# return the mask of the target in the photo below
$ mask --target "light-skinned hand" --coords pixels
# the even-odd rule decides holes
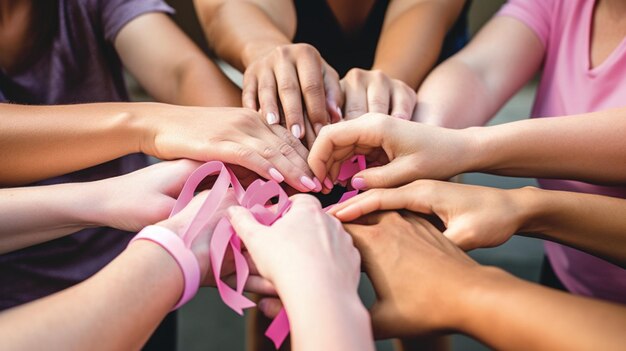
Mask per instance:
[[[318,179],[336,181],[342,163],[355,155],[366,155],[367,159],[383,165],[369,168],[358,173],[352,179],[352,186],[359,190],[394,187],[422,178],[437,179],[447,179],[467,170],[475,143],[470,134],[466,134],[461,131],[431,126],[375,113],[369,113],[357,119],[326,126],[322,129],[309,154],[308,161],[311,169]]]
[[[464,250],[498,246],[505,242],[524,225],[526,212],[518,189],[508,190],[430,180],[418,180],[402,187],[390,189],[374,189],[360,194],[332,208],[329,212],[344,222],[349,222],[369,213],[382,210],[395,210],[404,209],[428,215],[436,215],[441,219],[446,227],[444,235]]]
[[[302,139],[306,133],[316,134],[322,126],[337,121],[341,118],[341,111],[339,107],[343,105],[343,95],[339,83],[339,77],[335,70],[326,63],[317,50],[313,46],[306,44],[290,44],[277,47],[260,56],[254,61],[249,63],[244,73],[242,97],[243,106],[255,110],[259,110],[268,124],[276,124],[282,123],[297,139]],[[308,131],[305,122],[310,123],[313,130]],[[305,115],[309,116],[307,121],[305,121]],[[281,116],[285,117],[281,123]]]
[[[415,91],[401,80],[390,78],[381,71],[377,70],[366,70],[358,68],[352,68],[340,82],[343,91],[345,95],[344,113],[346,120],[355,119],[369,112],[386,114],[406,120],[411,119],[417,100]]]

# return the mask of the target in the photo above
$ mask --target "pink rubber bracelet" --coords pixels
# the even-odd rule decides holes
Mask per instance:
[[[184,283],[184,289],[180,299],[173,309],[175,310],[193,298],[199,289],[200,279],[200,268],[197,259],[191,250],[186,247],[181,237],[170,230],[161,226],[151,225],[141,230],[130,242],[131,243],[137,240],[149,240],[163,247],[175,260],[183,273]]]

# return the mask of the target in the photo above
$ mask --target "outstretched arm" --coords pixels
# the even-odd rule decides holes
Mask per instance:
[[[590,349],[619,350],[624,348],[623,327],[626,322],[626,308],[622,306],[575,296],[523,281],[497,268],[480,266],[424,219],[410,215],[402,216],[396,213],[375,214],[363,219],[361,224],[346,225],[362,255],[365,270],[372,281],[378,299],[371,312],[375,335],[382,338],[422,334],[434,331],[456,330],[465,333],[482,341],[494,349],[509,350],[586,350]]]
[[[329,212],[343,221],[351,221],[369,213],[381,210],[398,210],[403,209],[439,217],[446,227],[445,236],[465,250],[497,246],[505,242],[515,233],[557,242],[591,253],[626,268],[626,217],[620,214],[626,213],[626,200],[596,195],[544,190],[531,187],[507,190],[429,180],[419,180],[401,187],[390,189],[375,189],[361,194],[332,208]]]
[[[240,91],[221,71],[174,23],[167,15],[160,13],[148,13],[134,19],[122,28],[115,39],[115,47],[125,67],[137,78],[140,83],[157,101],[179,105],[202,106],[241,106]]]
[[[0,185],[20,185],[86,168],[130,154],[141,152],[163,159],[188,158],[201,161],[217,160],[242,166],[267,179],[284,180],[293,187],[301,191],[313,190],[315,185],[307,187],[302,182],[312,185],[311,174],[306,163],[307,150],[288,132],[266,126],[256,112],[240,108],[211,108],[180,106],[152,103],[98,103],[60,106],[27,106],[7,104],[0,104],[0,114],[2,122],[0,129],[0,158],[4,164],[0,171]]]
[[[543,60],[545,49],[542,43],[533,30],[518,20],[510,17],[498,16],[491,20],[466,47],[433,70],[418,90],[416,111],[413,117],[415,121],[451,128],[462,128],[485,124],[504,104],[518,90],[538,71]]]

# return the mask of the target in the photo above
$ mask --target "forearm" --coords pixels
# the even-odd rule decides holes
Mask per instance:
[[[514,122],[485,128],[472,128],[464,131],[473,135],[477,144],[469,157],[474,160],[470,170],[509,176],[570,179],[605,184],[626,184],[626,160],[624,153],[626,142],[623,132],[626,128],[626,108],[621,108],[579,115],[553,118],[544,118]]]
[[[402,10],[400,14],[394,16],[394,9],[390,9],[391,19],[386,19],[377,48],[374,63],[372,69],[377,69],[382,71],[389,77],[401,80],[414,89],[418,87],[437,61],[446,34],[461,10],[463,5],[462,1],[447,3],[439,1],[420,1]]]
[[[288,286],[278,288],[279,295],[285,306],[289,319],[294,350],[374,350],[373,339],[369,317],[356,292],[349,292],[323,284],[313,284],[309,281],[302,284],[295,284],[290,281]]]
[[[266,54],[277,46],[291,44],[291,40],[295,32],[295,12],[292,5],[285,2],[276,3],[269,6],[279,6],[272,15],[255,3],[247,1],[225,1],[218,4],[209,5],[210,1],[196,0],[196,8],[209,43],[217,55],[241,71],[244,71],[246,67],[258,57]]]
[[[513,189],[517,198],[523,201],[525,207],[523,211],[524,223],[520,230],[521,234],[557,242],[585,251],[626,268],[626,215],[626,200],[598,195],[543,190],[534,188]]]
[[[11,185],[24,184],[89,167],[129,154],[140,151],[141,137],[135,114],[130,111],[131,104],[109,103],[57,106],[29,106],[6,104],[0,104],[0,114],[2,118],[2,128],[0,128],[0,156],[4,166],[0,168],[0,185]]]
[[[487,123],[504,103],[507,98],[497,99],[489,89],[484,80],[472,67],[456,57],[452,57],[437,67],[425,80],[418,90],[416,110],[413,116],[413,120],[432,125],[458,129],[473,126],[481,126]]]
[[[181,272],[176,263],[167,252],[155,244],[145,241],[141,241],[133,244],[109,265],[89,280],[56,294],[7,311],[0,315],[0,343],[3,349],[20,350],[39,349],[43,344],[58,349],[120,350],[139,349],[180,296],[182,290],[183,280]]]
[[[172,101],[162,100],[164,102],[170,102],[178,105],[197,106],[208,106],[241,107],[241,90],[221,72],[219,68],[206,57],[204,57],[188,62],[183,62],[177,71],[175,88]]]
[[[98,220],[99,208],[104,199],[100,198],[94,190],[93,183],[75,183],[33,187],[0,189],[0,196],[0,244],[0,253],[4,253],[52,240],[88,227],[99,225]]]
[[[588,350],[592,349],[613,350],[622,350],[626,345],[623,336],[623,327],[626,323],[626,309],[622,306],[580,297],[547,288],[518,279],[499,269],[480,267],[484,274],[468,289],[460,289],[463,301],[457,307],[457,321],[454,328],[481,340],[494,349],[505,350]]]

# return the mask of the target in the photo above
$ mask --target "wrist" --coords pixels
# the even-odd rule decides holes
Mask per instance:
[[[159,134],[160,124],[175,114],[168,111],[181,107],[167,104],[151,102],[141,102],[137,103],[126,103],[127,108],[123,114],[124,128],[129,132],[125,133],[130,136],[129,139],[134,146],[134,152],[138,152],[160,158],[156,144],[156,140]]]
[[[533,236],[549,231],[549,218],[553,210],[558,207],[554,200],[557,195],[547,194],[546,190],[541,189],[534,187],[528,186],[523,188],[509,190],[514,193],[515,200],[519,205],[521,215],[518,230],[519,232]]]

